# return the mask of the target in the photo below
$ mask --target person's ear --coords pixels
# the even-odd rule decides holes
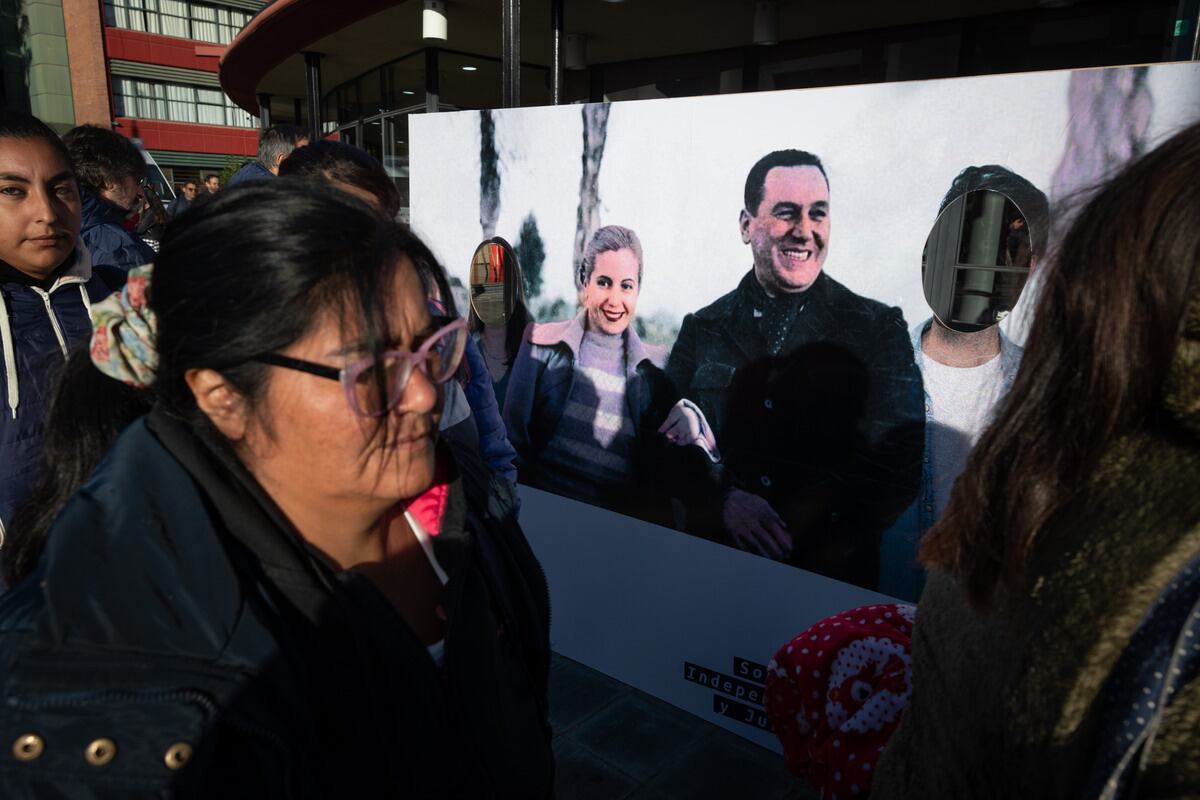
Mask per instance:
[[[194,397],[199,408],[225,437],[234,443],[244,439],[248,425],[248,414],[245,399],[227,380],[220,372],[206,368],[194,368],[186,372],[185,380]]]
[[[750,240],[749,232],[749,228],[752,217],[746,209],[742,209],[739,215],[739,224],[742,240],[744,244],[749,244]]]

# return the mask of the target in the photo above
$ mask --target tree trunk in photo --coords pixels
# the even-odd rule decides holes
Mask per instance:
[[[585,245],[592,234],[600,227],[599,196],[599,173],[605,145],[610,104],[586,104],[582,110],[583,122],[583,137],[582,170],[573,263],[576,290],[581,289],[580,271]]]
[[[495,140],[495,122],[491,110],[484,109],[480,113],[480,128],[481,138],[480,161],[481,168],[480,179],[480,221],[483,239],[487,240],[494,236],[500,208],[500,185],[499,160]]]
[[[1053,179],[1049,194],[1052,209],[1051,244],[1057,241],[1070,225],[1079,206],[1071,200],[1110,177],[1126,163],[1145,153],[1147,132],[1153,108],[1153,99],[1146,83],[1147,67],[1130,68],[1076,71],[1072,74],[1069,87],[1069,119],[1066,147]]]
[[[540,296],[543,283],[543,266],[545,259],[545,247],[534,215],[531,211],[522,222],[517,241],[513,246],[521,268],[527,304],[532,308],[532,302]]]

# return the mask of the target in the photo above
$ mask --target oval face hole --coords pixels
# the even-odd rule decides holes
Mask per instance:
[[[507,305],[505,295],[505,280],[507,274],[515,269],[515,254],[506,246],[494,241],[485,241],[478,246],[471,262],[469,294],[471,307],[477,317],[487,326],[503,326],[511,312]],[[516,278],[518,273],[514,273],[509,279]]]
[[[946,327],[962,333],[978,332],[1001,322],[1016,304],[1027,282],[1032,265],[1031,233],[1027,219],[1013,200],[1001,192],[986,189],[969,192],[952,200],[939,215],[927,239],[922,258],[922,275],[924,295],[935,316]]]

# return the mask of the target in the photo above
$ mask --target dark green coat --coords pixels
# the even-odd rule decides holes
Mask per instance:
[[[1101,694],[1118,658],[1149,607],[1187,563],[1200,554],[1200,304],[1194,303],[1185,335],[1176,350],[1157,427],[1114,442],[1088,485],[1041,537],[1019,589],[1002,598],[993,612],[983,615],[968,606],[955,580],[932,572],[918,607],[913,642],[913,692],[911,704],[877,768],[871,799],[994,797],[999,798],[1080,797],[1100,741]],[[1179,684],[1151,744],[1140,778],[1138,797],[1200,797],[1200,679]]]

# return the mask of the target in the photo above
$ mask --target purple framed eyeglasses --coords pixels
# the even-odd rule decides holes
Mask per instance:
[[[429,380],[436,384],[444,384],[455,372],[462,360],[467,334],[467,322],[460,318],[452,321],[445,317],[433,317],[435,323],[446,322],[427,338],[415,352],[400,350],[383,351],[378,361],[373,355],[339,368],[272,353],[262,354],[251,359],[257,362],[299,371],[340,382],[349,406],[356,414],[366,417],[381,417],[399,404],[414,369],[420,369]],[[379,383],[381,379],[386,387],[386,407],[380,408]]]

